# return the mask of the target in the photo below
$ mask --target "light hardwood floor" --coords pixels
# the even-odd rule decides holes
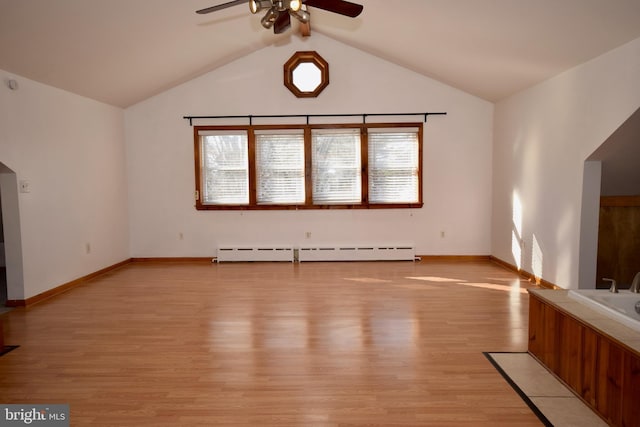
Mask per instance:
[[[268,263],[264,264],[132,263],[28,309],[16,309],[5,316],[6,343],[21,346],[0,358],[0,403],[70,403],[71,426],[540,426],[538,419],[483,355],[484,351],[527,351],[528,281],[490,262]]]

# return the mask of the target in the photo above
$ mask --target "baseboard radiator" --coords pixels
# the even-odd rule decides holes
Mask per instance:
[[[272,262],[279,261],[294,262],[294,250],[292,246],[222,246],[217,249],[217,262]]]
[[[415,250],[413,246],[407,245],[377,245],[373,246],[363,245],[345,245],[341,246],[303,246],[298,249],[298,259],[300,262],[313,261],[403,261],[412,261],[415,259]]]
[[[217,254],[216,262],[273,262],[280,261],[289,262],[336,261],[412,261],[416,260],[415,249],[412,245],[325,245],[317,246],[313,245],[296,247],[284,245],[282,246],[219,246]]]

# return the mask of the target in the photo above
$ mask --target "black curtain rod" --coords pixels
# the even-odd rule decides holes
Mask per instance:
[[[362,117],[363,123],[366,123],[366,117],[385,116],[424,116],[424,121],[426,124],[428,116],[433,115],[446,115],[446,112],[427,112],[425,113],[376,113],[354,114],[295,114],[273,115],[234,115],[212,116],[183,116],[184,119],[189,120],[190,126],[193,126],[193,120],[200,119],[230,119],[247,118],[249,121],[249,125],[253,125],[253,118],[306,118],[306,124],[309,124],[309,118],[316,117]]]

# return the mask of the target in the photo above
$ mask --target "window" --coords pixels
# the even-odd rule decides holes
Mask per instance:
[[[249,201],[248,170],[248,144],[247,131],[207,131],[200,133],[201,144],[200,151],[202,155],[201,173],[203,177],[201,197],[203,203],[214,205],[247,205]]]
[[[271,131],[255,131],[256,158],[257,204],[305,204],[305,167],[304,144],[304,134],[303,130],[288,131],[284,130],[275,130]]]
[[[422,146],[422,123],[403,124],[311,125],[229,126],[196,126],[194,130],[196,167],[196,208],[204,210],[213,209],[307,209],[334,208],[414,208],[422,206],[421,182]]]
[[[301,98],[316,97],[329,85],[329,63],[315,51],[298,51],[284,65],[284,84],[296,97]]]
[[[415,203],[419,201],[419,147],[417,129],[378,129],[369,132],[368,164],[369,168],[369,203]]]
[[[362,199],[361,160],[361,146],[360,129],[321,129],[312,131],[312,167],[313,203],[317,205],[328,204],[360,204]]]

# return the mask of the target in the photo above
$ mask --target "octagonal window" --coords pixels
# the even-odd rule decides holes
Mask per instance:
[[[284,85],[297,97],[317,97],[329,83],[329,75],[328,64],[316,51],[298,51],[284,64]]]

